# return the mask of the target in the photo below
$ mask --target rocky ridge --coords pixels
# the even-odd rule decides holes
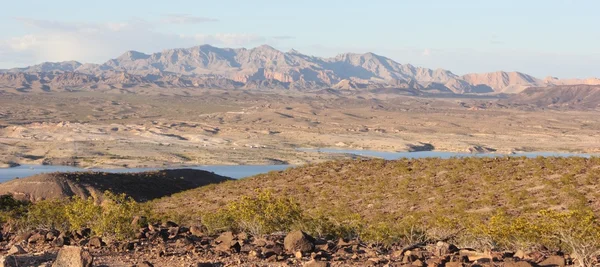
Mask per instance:
[[[330,58],[323,58],[306,55],[294,50],[285,53],[266,45],[250,49],[219,48],[208,45],[202,45],[185,49],[173,49],[151,54],[129,51],[118,57],[101,64],[83,64],[73,61],[54,63],[48,62],[29,67],[0,70],[0,89],[13,93],[85,90],[123,90],[136,87],[171,88],[271,89],[313,90],[330,88],[350,90],[397,88],[448,94],[485,93],[517,93],[529,87],[574,84],[600,84],[600,80],[595,78],[582,80],[577,79],[563,80],[551,77],[542,80],[519,72],[501,72],[474,74],[459,76],[447,70],[422,68],[407,64],[401,64],[390,59],[373,53],[356,54],[346,53]]]

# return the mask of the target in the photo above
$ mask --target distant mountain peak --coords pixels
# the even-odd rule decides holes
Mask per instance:
[[[135,60],[146,59],[150,57],[151,56],[144,53],[132,50],[126,52],[116,59],[125,60],[129,60],[133,61]]]
[[[329,58],[324,58],[302,54],[294,49],[284,52],[265,44],[250,49],[242,48],[220,48],[207,44],[187,48],[169,49],[157,53],[147,54],[136,51],[128,51],[118,57],[101,64],[83,64],[73,61],[54,63],[48,62],[25,68],[6,70],[0,70],[0,73],[31,73],[32,77],[9,75],[0,78],[0,85],[7,84],[15,87],[28,85],[33,81],[56,81],[56,73],[75,72],[83,75],[63,75],[55,86],[90,86],[95,82],[103,85],[112,84],[125,84],[129,86],[148,83],[162,87],[247,88],[298,89],[296,90],[339,88],[362,90],[399,88],[444,93],[518,93],[528,87],[575,84],[600,84],[600,79],[572,80],[546,79],[542,80],[520,72],[496,72],[468,74],[460,76],[441,68],[431,69],[405,64],[401,64],[391,59],[371,52],[362,53],[345,53]]]

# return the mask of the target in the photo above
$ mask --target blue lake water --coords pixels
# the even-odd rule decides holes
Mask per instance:
[[[332,153],[339,153],[369,157],[381,158],[391,160],[402,158],[440,158],[463,157],[503,157],[508,155],[495,153],[479,154],[463,153],[434,151],[412,152],[387,152],[363,150],[352,150],[330,149],[321,148],[323,149],[298,149],[307,152]],[[31,165],[25,165],[13,168],[0,169],[0,183],[16,178],[22,178],[36,174],[52,172],[74,172],[97,171],[118,173],[137,172],[165,169],[165,167],[161,168],[141,168],[119,169],[84,169],[75,167],[65,166]],[[280,171],[293,166],[291,165],[209,165],[205,166],[179,167],[210,171],[220,175],[238,179],[272,171]],[[522,153],[511,154],[507,156],[515,156],[536,157],[540,156],[549,157],[567,157],[578,156],[583,157],[600,156],[599,154],[559,153],[551,152],[528,152]]]
[[[524,156],[530,158],[541,156],[546,157],[571,157],[575,156],[582,157],[600,156],[600,154],[569,153],[553,152],[527,152],[511,154],[491,153],[482,153],[478,154],[454,152],[431,151],[411,152],[388,152],[365,150],[351,150],[339,149],[322,148],[318,149],[300,149],[298,150],[309,152],[332,153],[340,153],[360,156],[382,158],[387,160],[391,160],[403,158],[440,158],[445,159],[455,157],[496,157],[513,156],[517,157]]]

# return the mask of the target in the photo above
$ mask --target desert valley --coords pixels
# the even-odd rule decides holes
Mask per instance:
[[[91,171],[42,173],[28,177],[11,177],[0,184],[0,266],[227,266],[563,266],[568,265],[591,266],[598,264],[600,193],[597,188],[600,177],[600,79],[537,78],[520,72],[500,72],[457,75],[448,70],[417,67],[372,53],[358,54],[348,53],[329,58],[307,55],[294,50],[285,53],[267,45],[235,49],[204,45],[149,54],[132,51],[98,65],[71,61],[0,70],[0,172],[22,165],[33,170],[42,166],[72,166]],[[287,168],[237,180],[191,167],[205,166],[283,165]],[[454,152],[461,157],[382,160],[359,152]],[[96,169],[121,171],[133,168],[171,169],[129,173],[100,172]],[[534,157],[539,154],[568,153],[560,157]]]

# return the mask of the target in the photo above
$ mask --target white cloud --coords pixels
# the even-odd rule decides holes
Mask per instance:
[[[209,22],[215,22],[219,20],[212,18],[195,16],[188,14],[170,14],[165,16],[164,20],[162,21],[166,23],[177,24],[197,24]]]
[[[429,56],[431,55],[431,50],[427,48],[428,49],[424,49],[421,55],[424,56],[428,57]]]
[[[240,33],[207,34],[185,35],[158,32],[154,23],[141,20],[134,20],[123,22],[98,24],[84,23],[68,23],[52,21],[47,21],[19,18],[18,20],[34,29],[33,33],[25,35],[0,40],[0,54],[2,58],[0,62],[0,68],[7,68],[27,66],[47,61],[62,61],[75,60],[87,63],[102,63],[111,58],[115,58],[129,50],[135,50],[147,53],[161,51],[165,49],[187,47],[204,44],[209,44],[219,46],[252,46],[275,40],[254,34]]]

